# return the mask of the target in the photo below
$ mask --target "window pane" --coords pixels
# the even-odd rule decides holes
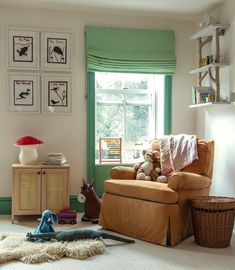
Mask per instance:
[[[145,94],[130,93],[126,94],[126,102],[129,103],[147,104],[151,105],[151,94]]]
[[[156,137],[156,124],[159,130],[160,124],[159,120],[156,122],[156,114],[161,115],[162,108],[161,106],[162,102],[158,102],[156,98],[160,97],[161,100],[160,94],[163,88],[164,76],[162,75],[140,74],[116,73],[100,72],[95,72],[96,86],[96,157],[98,160],[99,156],[99,137],[118,137],[122,138],[122,163],[134,163],[141,159],[142,159],[142,151],[146,146],[151,138]]]
[[[143,89],[147,90],[148,88],[148,80],[145,74],[144,78],[143,76],[139,76],[141,77],[134,75],[136,74],[132,74],[132,76],[131,76],[123,82],[123,88],[126,89]]]
[[[97,96],[97,102],[104,102],[109,103],[113,102],[114,103],[119,102],[117,103],[122,103],[123,99],[123,95],[121,92],[120,94],[116,93],[99,93],[98,91]]]
[[[123,118],[124,113],[124,109],[123,106],[99,106],[98,104],[97,109],[97,121],[96,126],[98,139],[100,137],[122,137],[124,133]]]
[[[136,142],[142,138],[145,137],[149,137],[149,125],[150,111],[149,106],[127,106],[126,109],[126,127],[125,132],[126,130],[125,137],[125,141],[128,142]]]
[[[96,72],[96,89],[137,89],[148,90],[150,87],[151,76],[144,74],[140,74],[120,73],[114,73]]]

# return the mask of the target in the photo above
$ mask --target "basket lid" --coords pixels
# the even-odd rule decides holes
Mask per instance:
[[[192,202],[192,206],[197,207],[202,207],[210,209],[235,209],[235,198],[231,197],[210,196],[209,196],[202,196],[194,198],[190,201]]]

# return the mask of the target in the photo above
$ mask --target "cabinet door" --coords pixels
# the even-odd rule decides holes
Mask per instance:
[[[49,168],[45,169],[42,169],[42,211],[46,209],[48,209],[53,212],[58,213],[61,209],[66,208],[68,208],[68,169],[64,168]]]
[[[14,169],[13,183],[12,210],[12,215],[27,215],[40,214],[41,212],[41,169],[26,169]]]

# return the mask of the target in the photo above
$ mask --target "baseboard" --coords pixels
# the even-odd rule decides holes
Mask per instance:
[[[10,197],[0,197],[0,215],[9,215],[11,214],[11,210],[12,198]],[[77,197],[78,196],[72,195],[69,198],[69,208],[72,209],[76,210],[78,212],[83,212],[84,210],[84,205],[78,202]]]
[[[11,210],[12,198],[10,197],[0,197],[0,215],[8,215],[8,214],[10,215],[11,214]]]
[[[77,196],[75,195],[71,195],[69,199],[70,203],[69,201],[69,205],[70,209],[76,210],[78,212],[84,212],[84,204],[79,203],[77,199]]]

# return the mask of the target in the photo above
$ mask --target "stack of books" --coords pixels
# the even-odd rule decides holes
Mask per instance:
[[[45,161],[44,160],[44,164],[51,165],[63,165],[67,163],[67,160],[65,156],[61,153],[49,153]]]
[[[192,100],[193,104],[197,104],[206,103],[211,101],[215,101],[213,99],[213,91],[211,87],[192,87]]]

